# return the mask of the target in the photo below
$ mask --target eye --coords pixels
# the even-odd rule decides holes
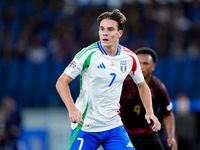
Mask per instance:
[[[102,27],[100,27],[100,30],[104,30],[104,28]]]

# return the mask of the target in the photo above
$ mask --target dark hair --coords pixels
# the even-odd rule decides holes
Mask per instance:
[[[151,55],[151,56],[153,59],[154,63],[158,62],[157,61],[157,56],[156,52],[152,49],[148,47],[141,47],[143,48],[139,48],[134,51],[134,52],[136,55],[139,54],[147,54]]]
[[[104,19],[110,19],[114,20],[118,22],[118,30],[124,30],[126,18],[118,9],[116,9],[111,12],[105,12],[99,15],[98,19],[97,17],[97,21],[100,25],[100,22]]]

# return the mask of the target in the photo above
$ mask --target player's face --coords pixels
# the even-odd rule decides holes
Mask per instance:
[[[108,49],[119,44],[119,39],[121,36],[123,32],[122,30],[118,30],[118,25],[117,21],[109,19],[103,19],[100,23],[99,31],[99,35],[102,46],[108,48]]]
[[[154,72],[155,67],[155,63],[153,61],[153,57],[152,59],[151,55],[147,54],[137,54],[141,67],[143,75],[145,79],[151,76],[152,72],[153,70]]]

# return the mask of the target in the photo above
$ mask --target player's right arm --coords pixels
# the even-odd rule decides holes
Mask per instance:
[[[56,86],[56,88],[62,100],[67,108],[69,113],[69,117],[71,121],[71,122],[81,124],[79,125],[83,124],[82,115],[82,114],[76,107],[72,98],[70,91],[69,86],[68,84],[73,80],[70,76],[65,73],[61,74],[61,75],[57,81]]]

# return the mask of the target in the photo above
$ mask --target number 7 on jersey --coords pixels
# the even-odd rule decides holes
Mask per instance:
[[[109,74],[112,76],[113,76],[113,77],[109,85],[109,88],[111,86],[114,81],[116,77],[116,74],[114,73]]]

